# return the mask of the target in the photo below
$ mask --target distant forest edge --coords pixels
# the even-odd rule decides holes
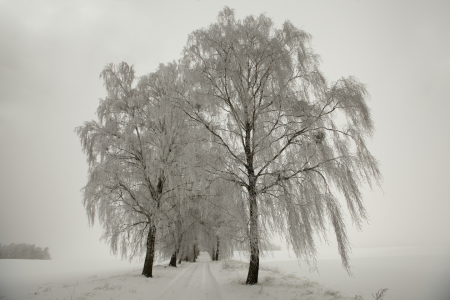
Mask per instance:
[[[2,245],[0,242],[0,259],[34,259],[47,260],[51,260],[51,256],[49,252],[49,248],[47,247],[43,249],[40,247],[36,247],[33,243],[33,245],[21,243],[22,244],[15,244],[13,243],[9,245]]]

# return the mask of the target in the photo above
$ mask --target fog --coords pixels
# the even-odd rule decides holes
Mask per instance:
[[[450,227],[448,191],[450,160],[449,120],[450,102],[450,47],[448,10],[450,5],[445,1],[307,1],[274,1],[255,2],[198,0],[166,4],[162,1],[106,1],[93,3],[81,1],[0,1],[0,244],[26,243],[49,248],[54,259],[106,258],[110,256],[108,247],[98,240],[102,230],[96,225],[89,229],[82,202],[81,189],[87,181],[87,164],[74,128],[94,118],[99,98],[106,96],[99,75],[105,64],[124,61],[135,66],[138,76],[153,71],[159,64],[178,59],[190,32],[214,22],[218,12],[226,5],[235,9],[238,18],[265,12],[278,26],[287,19],[313,36],[313,48],[322,57],[322,69],[330,81],[352,74],[367,85],[376,131],[368,147],[380,162],[383,179],[382,189],[365,189],[365,203],[371,220],[358,232],[348,220],[349,238],[354,247],[434,246],[450,244]]]

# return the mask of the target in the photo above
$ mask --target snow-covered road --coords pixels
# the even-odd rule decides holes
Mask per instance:
[[[165,287],[160,295],[157,299],[162,300],[191,299],[213,299],[224,300],[223,294],[217,281],[211,272],[209,264],[210,258],[207,252],[201,252],[196,263],[191,265],[180,273]]]

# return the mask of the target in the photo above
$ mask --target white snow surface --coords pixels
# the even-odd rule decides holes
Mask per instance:
[[[73,268],[74,274],[61,273],[60,277],[56,271],[56,264],[54,269],[44,267],[50,261],[41,261],[37,264],[31,261],[9,261],[10,267],[16,264],[9,274],[14,275],[15,279],[8,277],[7,271],[2,271],[2,290],[0,295],[1,299],[72,299],[80,300],[93,299],[109,300],[114,299],[144,299],[167,300],[181,299],[185,300],[210,299],[224,300],[241,299],[287,299],[300,298],[306,295],[314,295],[316,300],[324,300],[329,299],[323,287],[308,280],[302,280],[291,275],[283,274],[274,268],[268,268],[261,266],[259,274],[260,283],[250,287],[244,284],[248,266],[245,262],[234,261],[212,262],[207,252],[201,252],[196,263],[188,263],[184,262],[176,268],[160,265],[154,266],[153,272],[154,278],[147,278],[141,275],[141,268],[137,269],[133,266],[128,266],[128,271],[123,265],[100,275],[98,265],[91,261],[90,266],[79,264],[64,264],[64,270]],[[83,268],[85,272],[76,272]],[[20,264],[22,270],[17,270]],[[27,269],[34,271],[27,273]]]
[[[424,299],[431,300],[450,300],[450,248],[431,249],[405,248],[354,249],[351,262],[354,277],[349,277],[343,269],[335,251],[324,252],[318,256],[319,273],[309,272],[308,267],[303,264],[299,265],[293,254],[286,251],[277,251],[261,260],[259,283],[253,287],[244,285],[248,264],[234,260],[213,263],[206,252],[201,253],[196,263],[184,262],[176,268],[168,267],[166,261],[159,265],[154,265],[153,278],[147,278],[141,275],[143,263],[129,263],[125,261],[110,260],[94,261],[74,261],[0,260],[0,300],[13,299],[75,299],[79,300],[96,299],[106,300],[113,299],[221,299],[314,299],[318,300],[341,299],[357,299],[355,295],[361,295],[365,300],[373,299],[372,295],[380,288],[390,288],[383,300],[415,300]],[[236,253],[235,259],[248,260],[247,255]]]

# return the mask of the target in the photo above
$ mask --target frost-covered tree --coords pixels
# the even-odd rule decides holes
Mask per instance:
[[[164,233],[161,237],[162,248],[161,251],[166,258],[170,257],[169,266],[177,267],[177,261],[181,263],[182,256],[189,252],[190,247],[187,245],[193,245],[196,241],[196,236],[198,229],[198,223],[200,218],[199,214],[198,205],[195,194],[191,193],[190,195],[184,193],[183,197],[178,198],[171,202],[172,206],[166,214],[167,218],[166,219],[167,223],[165,226],[161,226]],[[191,184],[188,190],[192,192],[192,186]],[[197,177],[196,181],[202,179]]]
[[[107,91],[107,97],[101,101],[97,111],[98,121],[85,122],[84,126],[76,128],[89,165],[89,178],[84,190],[84,203],[91,225],[98,218],[104,230],[103,238],[108,241],[113,253],[120,251],[123,257],[132,257],[146,252],[145,262],[142,274],[151,278],[156,245],[155,241],[160,240],[157,230],[166,218],[171,206],[171,199],[182,196],[183,187],[189,180],[189,172],[186,172],[189,159],[184,160],[184,154],[189,152],[186,141],[188,137],[188,129],[184,124],[185,114],[171,104],[177,80],[177,64],[161,65],[156,72],[140,77],[136,85],[135,70],[124,62],[116,66],[112,64],[106,66],[101,74]]]
[[[368,151],[365,140],[372,135],[374,128],[367,102],[368,95],[365,86],[352,77],[342,78],[329,84],[319,68],[319,57],[310,47],[311,36],[287,21],[279,28],[274,27],[272,20],[264,15],[237,20],[232,9],[226,7],[219,13],[217,22],[190,35],[184,51],[183,64],[191,92],[178,95],[185,101],[184,109],[190,118],[200,124],[213,137],[212,144],[222,155],[217,158],[217,164],[209,164],[207,170],[219,178],[239,185],[246,200],[244,210],[249,223],[245,227],[250,250],[250,262],[246,284],[256,284],[258,280],[260,245],[264,234],[272,232],[284,235],[298,257],[314,265],[316,252],[315,236],[325,236],[329,224],[334,229],[343,266],[349,271],[349,243],[346,233],[342,207],[338,199],[343,199],[354,223],[359,227],[367,215],[362,201],[361,186],[365,184],[379,183],[380,173],[376,159]]]
[[[200,224],[202,225],[201,230],[202,244],[209,252],[212,260],[217,260],[225,258],[231,258],[234,250],[244,234],[243,230],[242,218],[239,213],[240,208],[236,200],[236,193],[239,193],[239,188],[231,183],[218,180],[208,184],[207,193],[201,200],[200,208],[201,212]]]
[[[232,201],[229,201],[233,191],[233,186],[225,182],[215,185],[210,184],[211,178],[208,177],[197,164],[199,170],[195,178],[195,183],[189,186],[189,194],[186,193],[183,198],[172,202],[172,208],[166,215],[171,215],[170,220],[170,224],[163,229],[168,233],[162,236],[166,257],[171,257],[169,265],[176,267],[176,257],[180,263],[181,259],[187,255],[189,260],[193,261],[196,256],[193,253],[194,245],[210,252],[212,260],[219,260],[219,252],[221,258],[228,258],[232,256],[233,245],[236,244],[236,238],[241,228],[235,223],[241,219],[236,216],[236,209]],[[207,156],[207,153],[203,153],[202,156]]]
[[[234,182],[226,181],[216,174],[216,171],[227,167],[229,164],[225,158],[226,154],[222,149],[215,146],[214,136],[197,128],[197,138],[195,142],[197,151],[196,158],[196,162],[197,168],[201,170],[201,184],[198,185],[196,193],[200,214],[197,220],[201,226],[197,229],[200,235],[201,244],[210,254],[212,260],[216,260],[233,257],[233,250],[243,243],[243,238],[246,234],[245,224],[248,224],[248,220],[242,207],[244,199],[241,187]],[[198,126],[199,122],[193,121]]]

